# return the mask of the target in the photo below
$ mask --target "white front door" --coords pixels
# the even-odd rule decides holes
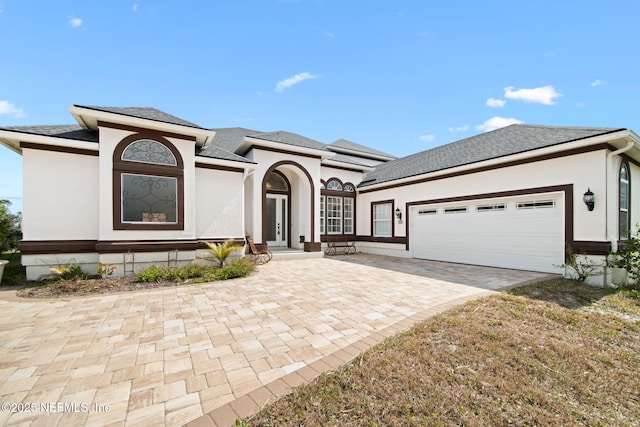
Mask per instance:
[[[288,202],[287,195],[273,194],[268,194],[266,201],[266,232],[268,245],[274,247],[287,247],[287,239],[288,231],[287,226],[288,220],[287,204]]]

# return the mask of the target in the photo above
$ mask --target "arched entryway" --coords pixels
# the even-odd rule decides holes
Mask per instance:
[[[320,243],[315,241],[315,188],[313,180],[309,172],[299,163],[289,160],[285,160],[275,163],[265,173],[262,180],[262,240],[275,247],[281,246],[302,249],[306,251],[313,251],[320,250]]]
[[[291,203],[291,186],[286,176],[277,170],[274,170],[266,176],[266,202],[264,214],[265,218],[265,224],[266,240],[269,246],[274,247],[289,247],[291,240],[290,213]]]

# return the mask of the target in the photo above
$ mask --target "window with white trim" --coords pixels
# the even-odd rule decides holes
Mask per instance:
[[[376,237],[392,237],[392,228],[393,224],[392,211],[393,204],[390,202],[386,202],[382,203],[377,203],[373,204],[373,235]]]
[[[342,198],[334,196],[326,196],[327,204],[327,234],[342,234]]]
[[[355,211],[356,207],[355,196],[355,186],[350,183],[343,183],[337,178],[331,178],[326,182],[321,182],[320,213],[320,234],[354,234],[355,230]]]

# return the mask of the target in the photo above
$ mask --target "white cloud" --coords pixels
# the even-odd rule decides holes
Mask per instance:
[[[324,36],[328,38],[332,38],[334,37],[334,33],[330,32],[331,31],[326,31],[324,34]]]
[[[139,5],[137,4],[133,4],[132,8],[134,12],[137,12],[139,7]]]
[[[506,87],[504,96],[507,98],[521,100],[525,102],[536,103],[540,103],[546,105],[554,105],[554,98],[561,96],[552,86],[548,85],[548,86],[530,89],[523,89],[513,90],[513,87]]]
[[[433,142],[435,139],[435,135],[431,134],[427,135],[423,135],[419,137],[419,140],[423,142],[428,143]]]
[[[462,126],[454,127],[450,127],[447,129],[451,132],[463,132],[467,130],[468,130],[469,126],[468,125],[464,125]]]
[[[506,101],[505,100],[490,98],[486,101],[486,105],[490,107],[498,108],[503,107],[506,103]]]
[[[603,85],[606,85],[607,83],[608,82],[604,81],[598,79],[596,80],[590,84],[590,86],[595,87]]]
[[[278,82],[274,90],[276,92],[281,92],[288,88],[297,84],[305,80],[312,79],[319,77],[318,75],[314,75],[308,72],[304,72],[298,74],[291,77],[286,78]]]
[[[507,126],[514,124],[520,124],[524,122],[514,118],[505,118],[497,116],[490,119],[489,119],[480,125],[476,126],[476,129],[481,130],[484,132],[488,132],[494,130]]]
[[[70,17],[68,22],[71,27],[78,27],[82,26],[83,22],[83,20],[79,18],[71,17]]]
[[[0,100],[0,115],[11,115],[17,118],[27,117],[23,109],[17,107],[13,104],[8,101],[4,100]]]

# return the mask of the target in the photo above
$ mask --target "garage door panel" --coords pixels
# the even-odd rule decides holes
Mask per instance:
[[[560,273],[558,265],[563,263],[564,255],[564,211],[561,194],[536,195],[534,199],[523,197],[499,201],[499,210],[477,210],[477,206],[487,206],[487,201],[471,201],[464,204],[412,206],[410,221],[410,247],[412,257],[446,261]],[[447,209],[459,210],[465,206],[467,212],[445,213]],[[420,215],[419,211],[432,212],[435,208],[436,214]],[[518,209],[519,204],[528,208]]]

